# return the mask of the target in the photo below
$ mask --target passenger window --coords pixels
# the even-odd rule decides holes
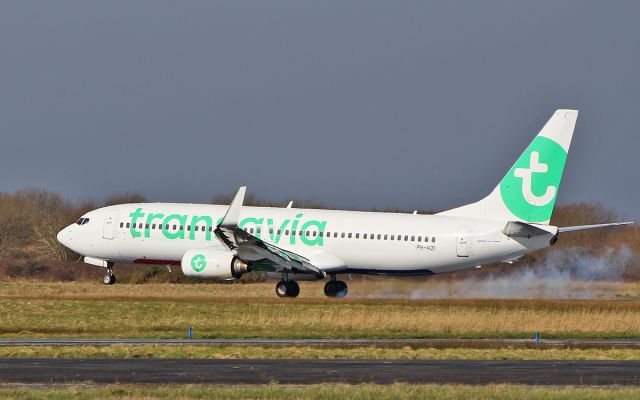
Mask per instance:
[[[289,235],[289,230],[285,230],[285,235]]]
[[[213,227],[209,227],[208,231],[209,229],[209,232],[211,232],[213,231]]]
[[[180,230],[183,230],[184,227],[181,225],[180,226]]]
[[[130,228],[130,224],[128,221],[126,224],[126,228]]]
[[[408,241],[408,237],[406,234],[404,237],[404,241]]]
[[[422,237],[420,236],[418,236],[417,239],[418,242],[421,242],[422,241]]]
[[[377,237],[378,240],[381,240],[381,234],[378,234]]]
[[[415,236],[411,236],[411,240],[412,242],[415,241]]]
[[[323,232],[321,231],[318,233],[319,237],[323,237]]]
[[[191,227],[189,224],[187,227],[188,232],[189,231],[191,231]]]
[[[398,241],[401,241],[402,240],[402,236],[400,235],[398,235],[397,238]]]
[[[145,224],[145,229],[149,229],[149,224]]]
[[[291,236],[296,236],[296,231],[291,230],[293,231],[291,231]]]
[[[386,233],[384,236],[384,240],[387,240],[388,236]]]
[[[173,226],[173,230],[176,230],[177,229],[177,225],[174,224]]]
[[[432,243],[434,243],[436,240],[436,238],[434,237],[431,238]]]
[[[306,231],[305,233],[307,238],[308,237],[312,234],[311,233],[310,231]]]
[[[373,240],[375,239],[375,234],[370,234],[370,239]]]
[[[206,228],[205,226],[202,226],[201,231],[204,232],[205,232]]]
[[[348,238],[351,239],[352,237],[352,233],[348,233]]]
[[[363,235],[363,239],[367,239],[368,236],[365,232]]]
[[[312,236],[315,237],[317,236],[318,232],[316,231],[312,231]]]
[[[341,238],[345,238],[345,234],[343,231],[341,234]]]
[[[301,230],[297,233],[299,233],[299,236],[303,236],[303,231]]]
[[[394,240],[395,238],[394,234],[393,236],[392,234],[390,237],[390,240]]]
[[[256,232],[257,234],[261,233],[261,228],[259,227],[256,228]]]
[[[337,238],[338,237],[338,233],[336,232],[334,232],[334,238]]]
[[[359,237],[359,233],[356,233],[355,236],[356,239],[360,238]]]
[[[254,228],[249,228],[249,233],[253,234],[254,232]]]
[[[141,223],[140,222],[138,226],[140,230],[141,229],[143,228],[143,224]]]
[[[124,224],[122,221],[120,224],[120,228],[123,228]]]
[[[272,228],[269,228],[269,234],[273,234],[274,233]]]

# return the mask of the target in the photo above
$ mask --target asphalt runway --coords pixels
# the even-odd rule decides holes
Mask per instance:
[[[535,385],[580,385],[599,386],[640,384],[640,361],[431,361],[421,360],[399,361],[343,360],[197,360],[175,359],[0,359],[0,382],[5,385],[25,384],[29,385],[38,384],[50,385],[80,383],[107,384],[213,384],[229,385],[281,383],[290,384],[345,383],[351,384],[366,383],[390,384],[395,382],[481,385],[495,383]]]
[[[476,348],[529,347],[584,348],[640,348],[640,339],[540,339],[538,343],[533,339],[0,339],[0,346],[97,346],[120,345],[173,345],[177,346],[190,345],[225,346],[299,346],[322,347],[357,347],[364,346],[397,347],[411,346],[416,347],[433,347],[444,348],[453,347]]]

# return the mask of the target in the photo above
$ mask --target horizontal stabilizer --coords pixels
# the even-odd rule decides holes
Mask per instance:
[[[514,238],[516,237],[521,238],[530,238],[543,235],[551,234],[555,234],[555,232],[551,232],[547,230],[533,224],[526,223],[518,221],[509,221],[503,230],[503,232],[506,236]],[[550,228],[549,225],[545,227]]]
[[[558,232],[562,233],[578,231],[594,229],[612,227],[626,226],[627,225],[634,224],[634,222],[618,222],[614,223],[608,223],[602,224],[586,225],[578,226],[560,227]]]

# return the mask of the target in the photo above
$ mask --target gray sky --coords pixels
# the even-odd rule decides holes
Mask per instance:
[[[640,3],[619,1],[291,1],[2,1],[0,14],[0,192],[35,186],[57,191],[71,199],[103,198],[113,193],[140,191],[154,201],[208,202],[215,194],[232,192],[242,184],[259,197],[280,200],[289,196],[322,201],[336,207],[360,206],[443,209],[478,200],[493,188],[556,108],[577,108],[581,111],[557,203],[597,200],[631,218],[640,218],[638,164],[640,101]]]

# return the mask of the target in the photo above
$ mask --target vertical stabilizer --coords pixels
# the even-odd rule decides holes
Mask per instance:
[[[520,221],[547,224],[550,220],[557,196],[560,183],[578,114],[577,110],[560,109],[555,111],[553,115],[500,182],[488,196],[477,202],[440,213],[440,215],[472,217],[510,221]]]

